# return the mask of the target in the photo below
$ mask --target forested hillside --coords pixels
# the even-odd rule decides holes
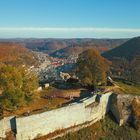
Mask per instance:
[[[56,57],[66,57],[74,54],[78,54],[82,52],[84,50],[88,48],[95,48],[99,50],[102,53],[109,50],[114,48],[122,44],[128,40],[129,39],[75,39],[77,38],[73,39],[34,39],[30,38],[28,39],[0,39],[0,42],[5,42],[9,41],[10,42],[15,42],[22,43],[26,46],[25,47],[34,51],[44,52]]]
[[[130,61],[134,59],[135,58],[140,56],[140,37],[136,37],[136,38],[131,39],[125,43],[116,48],[104,53],[103,56],[109,59],[112,59],[116,57],[123,58],[124,58]]]
[[[128,83],[128,81],[136,83],[140,83],[140,37],[137,37],[130,40],[116,48],[104,53],[103,52],[103,56],[112,61],[112,71],[113,75],[114,75],[122,79],[125,79]]]
[[[5,43],[0,43],[0,61],[1,63],[10,64],[16,65],[20,64],[31,65],[35,65],[37,64],[37,60],[33,52],[32,53],[29,49],[25,48],[23,44],[19,43],[3,42]]]

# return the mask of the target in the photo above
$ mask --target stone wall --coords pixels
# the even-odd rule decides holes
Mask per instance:
[[[95,122],[103,118],[104,118],[105,114],[109,111],[109,101],[110,95],[113,93],[109,92],[111,93],[104,94],[100,96],[99,95],[95,95],[91,97],[83,99],[77,103],[75,103],[68,105],[68,106],[38,114],[25,117],[16,118],[16,123],[15,121],[16,127],[16,129],[14,130],[16,133],[16,139],[19,140],[27,140],[37,138],[35,137],[46,135],[55,131],[64,129],[72,127],[78,125],[83,124],[87,122]],[[6,129],[3,130],[3,134],[1,133],[0,133],[0,137],[5,137],[4,132],[5,131],[10,130],[10,126],[8,124]],[[2,122],[5,120],[1,120],[0,125],[3,123],[7,124],[8,123],[9,124],[9,120],[5,121],[7,122]],[[0,127],[0,131],[4,128],[1,127]],[[14,128],[14,127],[15,126],[11,127]],[[98,103],[97,101],[98,98]]]
[[[12,125],[12,119],[15,117],[13,116],[9,117],[7,117],[2,119],[1,121],[0,119],[0,139],[3,138],[7,137],[6,136],[6,133],[10,131],[11,131]]]

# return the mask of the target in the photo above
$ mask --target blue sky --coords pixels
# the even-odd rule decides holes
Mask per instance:
[[[0,0],[0,37],[3,38],[25,37],[56,38],[76,38],[74,37],[83,38],[121,38],[139,36],[140,34],[140,0]]]

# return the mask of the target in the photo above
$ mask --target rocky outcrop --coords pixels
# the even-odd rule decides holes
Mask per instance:
[[[125,95],[119,94],[112,94],[110,98],[110,109],[116,119],[117,122],[121,125],[126,122],[131,122],[133,117],[133,113],[132,104],[135,99],[140,100],[140,97],[139,96],[127,95],[123,94]]]
[[[140,134],[140,100],[137,98],[133,100],[132,105],[132,124],[138,131]]]

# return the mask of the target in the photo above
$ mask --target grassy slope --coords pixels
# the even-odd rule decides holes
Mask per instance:
[[[58,138],[55,140],[136,140],[140,139],[140,136],[136,130],[130,127],[126,124],[120,127],[110,116],[106,116],[105,119],[99,122],[98,122],[87,128],[82,129],[76,132],[68,134],[69,135],[63,136],[62,138]]]
[[[119,92],[118,90],[119,93],[128,94],[136,95],[140,95],[140,85],[129,85],[122,82],[117,82],[117,84],[120,88]]]

